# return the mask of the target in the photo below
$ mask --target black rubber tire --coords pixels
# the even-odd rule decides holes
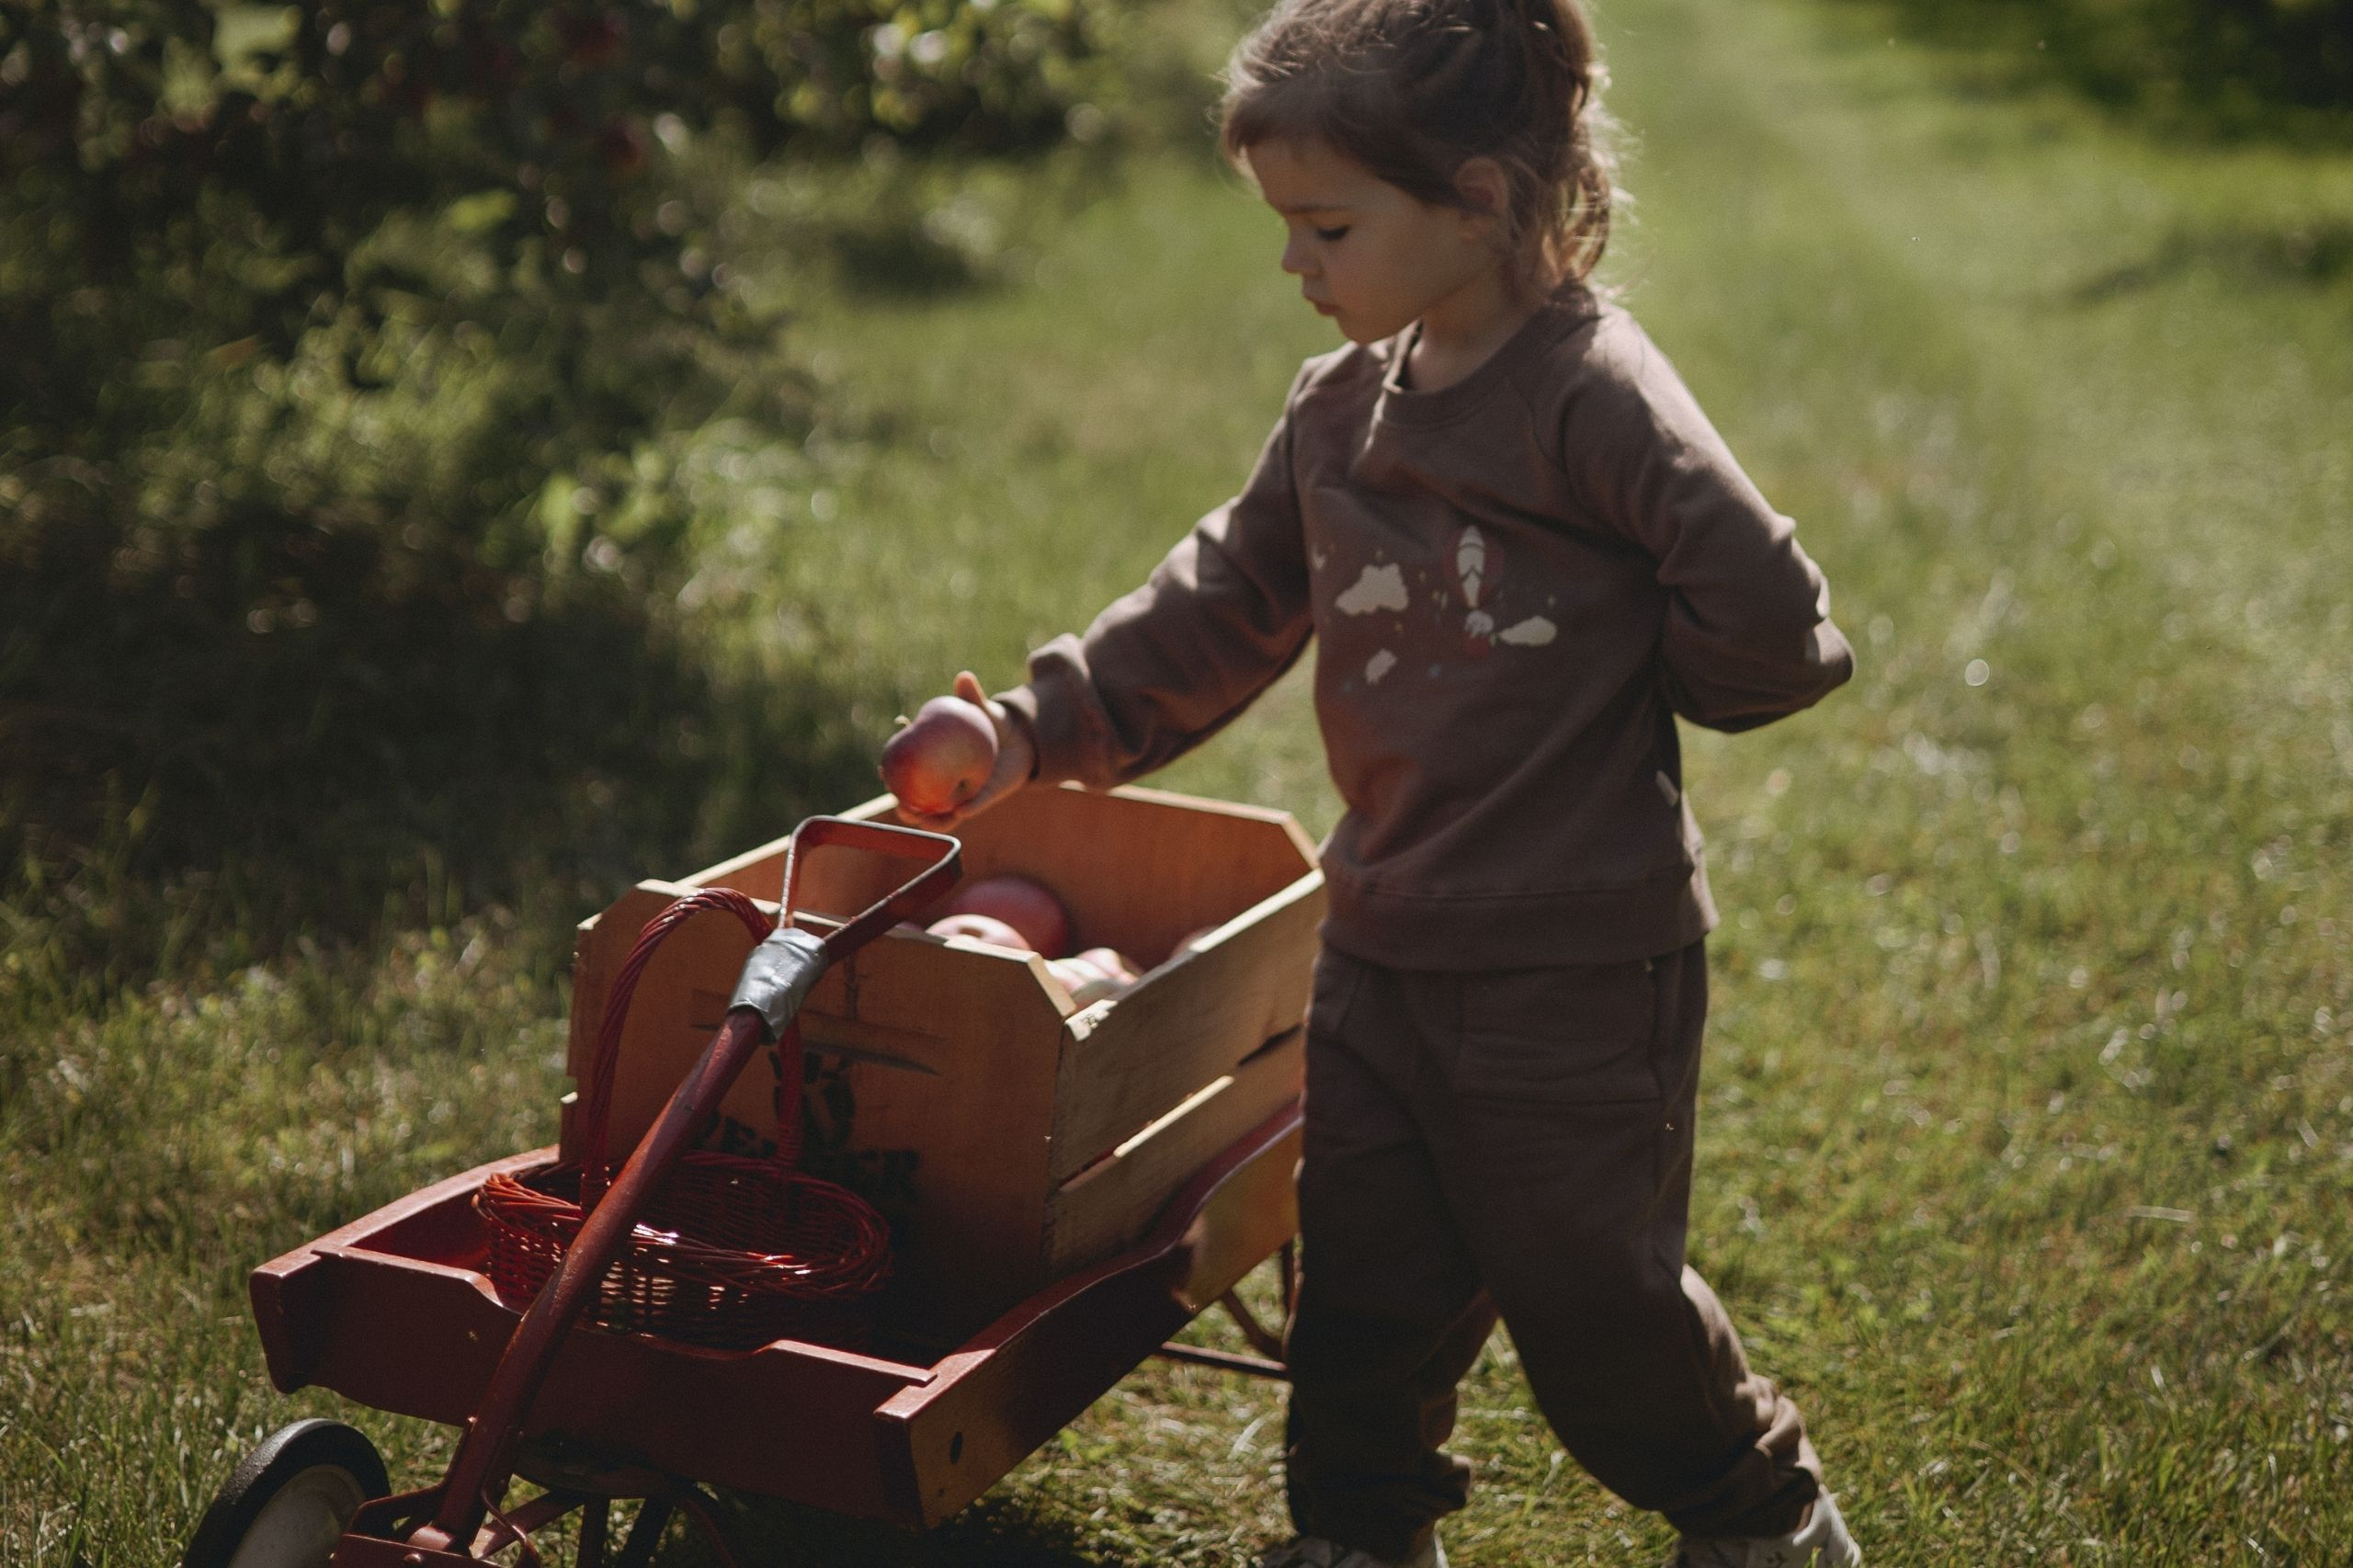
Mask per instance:
[[[373,1444],[357,1429],[338,1422],[316,1418],[295,1422],[268,1436],[236,1467],[203,1516],[184,1554],[183,1568],[230,1568],[273,1502],[289,1495],[273,1524],[284,1527],[287,1507],[301,1507],[311,1528],[291,1532],[301,1543],[323,1537],[322,1520],[336,1513],[335,1535],[349,1523],[351,1505],[389,1494],[389,1475]],[[241,1568],[326,1568],[335,1540],[324,1535],[324,1545],[313,1553],[307,1545],[290,1543],[258,1564],[249,1562]],[[272,1539],[289,1536],[282,1527]],[[287,1493],[299,1481],[301,1489]]]

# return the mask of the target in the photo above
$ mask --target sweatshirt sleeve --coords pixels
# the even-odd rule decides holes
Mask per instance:
[[[1082,637],[1060,636],[1030,654],[1028,684],[999,695],[1034,737],[1040,781],[1074,780],[1098,788],[1131,780],[1176,759],[1222,728],[1297,660],[1312,631],[1307,567],[1292,476],[1290,423],[1301,384],[1297,383],[1242,493],[1203,517],[1165,556],[1144,584],[1103,609]]]
[[[1629,537],[1652,557],[1668,601],[1660,653],[1664,690],[1675,712],[1696,723],[1729,733],[1754,728],[1807,707],[1851,677],[1854,657],[1846,638],[1829,618],[1828,588],[1822,573],[1799,545],[1791,519],[1774,511],[1740,467],[1666,358],[1630,320],[1621,316],[1596,341],[1596,374],[1581,380],[1562,415],[1564,468],[1599,521]]]

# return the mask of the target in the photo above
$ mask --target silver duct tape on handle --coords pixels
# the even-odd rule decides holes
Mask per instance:
[[[773,932],[756,948],[745,962],[730,1002],[730,1009],[749,1006],[763,1017],[770,1040],[779,1038],[829,964],[819,937],[790,926]]]

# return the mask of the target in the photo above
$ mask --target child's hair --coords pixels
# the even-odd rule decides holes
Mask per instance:
[[[1251,146],[1272,138],[1318,139],[1382,179],[1430,205],[1465,206],[1454,176],[1470,158],[1493,158],[1507,176],[1509,197],[1501,218],[1501,241],[1529,280],[1586,279],[1601,258],[1610,228],[1614,165],[1599,96],[1607,78],[1590,27],[1574,0],[1284,0],[1233,50],[1226,72],[1220,141],[1227,155],[1240,165]]]

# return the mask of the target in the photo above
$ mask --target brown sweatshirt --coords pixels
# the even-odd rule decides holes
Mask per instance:
[[[1082,638],[1060,637],[1030,655],[1029,683],[1004,697],[1035,736],[1040,778],[1106,786],[1150,773],[1215,733],[1316,642],[1315,709],[1345,813],[1322,849],[1330,896],[1324,939],[1347,954],[1400,968],[1461,971],[1629,960],[1677,949],[1715,925],[1697,827],[1682,798],[1676,715],[1721,731],[1751,728],[1808,706],[1849,677],[1853,655],[1828,615],[1824,579],[1728,451],[1667,361],[1630,316],[1574,286],[1561,291],[1467,379],[1431,392],[1399,385],[1404,339],[1349,347],[1307,361],[1244,491],[1198,522],[1140,587],[1105,608]]]

